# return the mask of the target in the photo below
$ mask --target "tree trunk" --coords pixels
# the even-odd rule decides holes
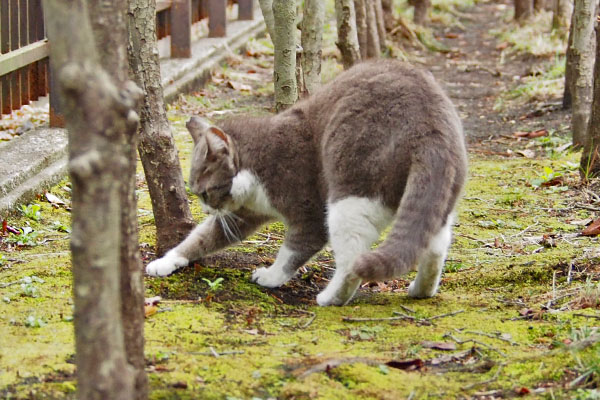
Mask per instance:
[[[547,4],[546,0],[534,0],[533,8],[536,13],[544,10],[545,8],[546,10],[546,4]]]
[[[594,84],[592,108],[588,129],[587,138],[582,155],[580,166],[580,171],[583,178],[587,179],[600,176],[600,27],[596,29],[595,67],[594,68]]]
[[[305,0],[303,14],[301,37],[301,45],[303,50],[302,63],[302,67],[304,82],[304,86],[309,95],[313,93],[321,84],[321,68],[322,46],[322,41],[325,13],[325,4],[320,0]]]
[[[422,25],[426,22],[428,10],[430,6],[430,0],[409,0],[409,4],[414,7],[414,14],[413,19],[416,24]]]
[[[571,56],[573,57],[572,64],[573,79],[571,88],[572,102],[572,122],[573,142],[574,146],[581,146],[585,144],[592,100],[594,60],[595,52],[594,27],[596,6],[595,5],[595,0],[575,0],[575,7],[573,13],[573,40]]]
[[[120,274],[121,307],[122,323],[127,361],[134,368],[135,380],[135,400],[142,400],[148,398],[148,382],[145,370],[144,347],[144,295],[143,268],[138,247],[137,201],[135,193],[137,159],[136,155],[137,139],[136,131],[131,131],[122,136],[121,149],[127,162],[120,166],[122,181],[120,186],[121,206]],[[129,79],[127,51],[128,36],[126,19],[127,12],[127,3],[119,0],[89,3],[91,24],[99,53],[102,66],[116,81],[122,88]]]
[[[519,22],[525,21],[530,18],[533,14],[533,0],[514,0],[514,19]]]
[[[567,27],[570,21],[572,22],[573,2],[572,0],[553,0],[553,8],[552,29],[558,32],[566,32]]]
[[[359,45],[360,55],[362,59],[366,59],[367,57],[368,40],[367,21],[366,0],[354,0],[355,15],[357,32],[358,41]]]
[[[384,17],[385,27],[387,31],[391,31],[394,27],[393,3],[393,1],[391,0],[382,0],[382,5],[383,13]]]
[[[274,41],[274,23],[273,8],[272,6],[273,0],[259,0],[259,4],[261,9],[268,33],[272,41]]]
[[[380,47],[380,51],[383,52],[387,50],[386,41],[386,31],[384,19],[384,14],[381,0],[375,0],[374,3],[376,15],[377,27],[379,39]]]
[[[128,21],[129,43],[128,54],[132,77],[144,92],[144,102],[140,110],[141,123],[140,132],[140,140],[138,148],[151,198],[157,234],[157,253],[161,255],[181,242],[195,225],[189,208],[185,185],[178,156],[167,117],[160,77],[160,69],[156,41],[155,0],[130,0],[129,5]]]
[[[367,0],[366,3],[367,25],[367,58],[379,58],[381,50],[380,45],[380,41],[377,24],[377,20],[375,8],[373,1]]]
[[[574,59],[572,47],[573,43],[573,21],[571,21],[568,38],[567,45],[566,54],[565,77],[562,105],[564,109],[570,109],[572,106],[572,99],[573,73],[573,59]]]
[[[353,0],[335,0],[335,5],[337,25],[338,37],[336,44],[340,51],[342,56],[342,62],[345,69],[349,68],[361,59],[356,24],[356,18]]]
[[[44,4],[48,37],[52,43],[50,60],[58,78],[57,84],[69,134],[69,169],[73,185],[72,196],[72,227],[71,244],[74,286],[76,359],[78,386],[78,398],[87,400],[104,399],[135,399],[134,372],[126,360],[121,313],[119,246],[121,242],[121,182],[130,180],[123,176],[123,166],[129,163],[122,150],[124,138],[134,136],[137,128],[136,100],[141,94],[135,84],[115,81],[100,67],[88,15],[87,2],[80,0],[46,0]],[[112,15],[111,22],[118,24],[119,17]]]
[[[274,73],[275,107],[277,112],[281,111],[292,106],[297,101],[298,97],[296,77],[295,73],[296,69],[296,42],[295,38],[296,24],[296,6],[295,1],[283,0],[273,0],[274,32],[273,42],[274,44]]]

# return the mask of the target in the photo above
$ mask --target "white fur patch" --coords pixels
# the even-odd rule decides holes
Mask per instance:
[[[189,260],[178,253],[173,249],[168,252],[161,258],[157,259],[153,261],[147,265],[146,270],[147,275],[152,276],[165,276],[169,275],[179,268],[188,265]]]
[[[331,244],[335,255],[336,269],[334,276],[325,290],[318,295],[317,301],[320,306],[333,305],[343,305],[349,301],[360,284],[361,280],[352,271],[352,265],[359,255],[369,251],[372,244],[378,239],[380,234],[391,221],[394,215],[393,210],[383,206],[379,200],[357,197],[348,197],[328,206],[328,225]]]
[[[262,286],[272,288],[278,287],[284,284],[293,277],[295,271],[288,272],[284,268],[289,262],[290,259],[295,253],[284,244],[281,247],[277,255],[275,262],[268,268],[263,267],[254,271],[252,275],[252,281],[257,283]]]
[[[257,177],[251,172],[247,170],[241,170],[233,179],[231,190],[230,192],[232,196],[235,206],[239,207],[243,206],[251,210],[260,215],[268,216],[276,219],[283,220],[282,216],[271,204],[265,189]]]

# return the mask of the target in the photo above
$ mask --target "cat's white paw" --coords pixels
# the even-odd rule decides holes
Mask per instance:
[[[290,275],[285,273],[281,268],[276,268],[272,267],[268,268],[262,267],[255,270],[252,275],[252,282],[258,283],[259,285],[270,288],[275,288],[281,286],[287,282],[288,280],[292,278],[293,274]]]
[[[408,290],[408,297],[420,299],[433,297],[437,291],[437,285],[431,285],[423,287],[423,285],[420,287],[417,286],[416,281],[410,283]]]
[[[327,306],[331,305],[340,306],[346,305],[352,298],[361,283],[361,279],[355,276],[347,275],[342,278],[335,276],[334,277],[326,288],[317,297],[317,303],[321,306]]]
[[[150,276],[166,276],[172,273],[179,268],[188,265],[189,260],[175,252],[170,251],[161,258],[153,261],[147,265],[146,270],[146,274]]]

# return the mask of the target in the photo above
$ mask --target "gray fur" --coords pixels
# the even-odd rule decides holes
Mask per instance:
[[[271,204],[284,219],[288,227],[285,244],[297,254],[286,268],[294,269],[299,267],[324,246],[327,240],[326,205],[351,196],[379,199],[385,206],[398,211],[392,229],[384,243],[375,250],[360,256],[353,266],[356,275],[365,280],[381,280],[396,277],[413,268],[431,239],[445,224],[455,207],[466,178],[467,158],[461,123],[453,105],[429,73],[398,61],[379,61],[361,63],[350,69],[306,99],[281,114],[267,117],[237,118],[224,121],[220,126],[223,136],[218,132],[213,132],[194,118],[187,124],[196,144],[193,155],[190,185],[192,191],[203,197],[203,202],[215,210],[226,209],[249,221],[242,226],[254,228],[268,217],[255,215],[243,207],[231,211],[230,183],[237,172],[246,168],[256,175],[265,188]],[[201,250],[190,251],[185,255],[200,256],[224,246],[223,234],[218,232],[214,248],[205,245]],[[242,229],[238,241],[252,229]]]

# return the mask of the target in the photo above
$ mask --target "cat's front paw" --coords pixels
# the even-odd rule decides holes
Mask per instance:
[[[146,270],[146,274],[150,276],[165,276],[169,275],[179,268],[188,265],[189,260],[175,252],[170,251],[161,258],[153,261],[147,265]]]
[[[255,270],[252,275],[251,281],[257,283],[263,287],[274,288],[281,286],[287,282],[293,275],[286,274],[282,269],[270,267],[271,268],[262,267]]]

